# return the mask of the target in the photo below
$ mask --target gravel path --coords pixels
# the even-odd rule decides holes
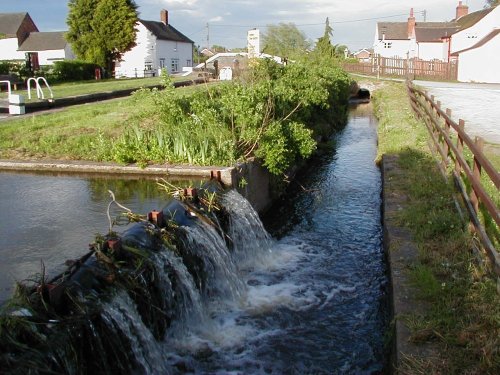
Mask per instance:
[[[468,134],[472,136],[480,136],[484,138],[486,142],[500,145],[500,84],[475,84],[421,81],[414,81],[415,84],[424,87],[430,94],[435,96],[435,99],[441,101],[443,109],[450,108],[452,111],[452,117],[457,123],[459,118],[465,120],[465,128]]]

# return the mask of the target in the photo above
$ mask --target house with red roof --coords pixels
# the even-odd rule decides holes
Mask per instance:
[[[454,20],[447,22],[416,22],[412,8],[407,22],[377,22],[374,41],[374,55],[384,57],[394,57],[408,59],[416,59],[429,61],[436,60],[447,62],[458,62],[458,80],[463,81],[490,82],[500,82],[497,76],[500,72],[498,58],[498,41],[500,37],[496,31],[500,26],[500,7],[490,7],[469,14],[468,6],[459,1]]]

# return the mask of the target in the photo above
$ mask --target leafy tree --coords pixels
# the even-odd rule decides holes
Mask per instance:
[[[69,0],[69,11],[67,22],[69,29],[67,36],[77,57],[83,60],[97,64],[106,68],[112,72],[115,60],[120,58],[123,53],[131,49],[135,44],[136,31],[134,27],[137,21],[137,6],[133,0]]]
[[[263,52],[273,55],[284,57],[288,57],[294,59],[304,54],[309,49],[311,44],[307,39],[304,33],[299,30],[293,23],[281,23],[278,25],[267,25],[267,32],[263,34],[262,41],[263,39]]]

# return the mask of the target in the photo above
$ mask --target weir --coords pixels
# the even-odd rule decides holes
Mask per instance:
[[[168,338],[186,331],[189,326],[207,321],[207,300],[216,298],[240,303],[246,289],[237,264],[250,256],[257,257],[259,251],[268,251],[271,241],[257,215],[245,199],[234,191],[224,191],[218,183],[212,182],[192,196],[172,201],[161,211],[149,213],[147,221],[143,219],[122,234],[111,233],[104,237],[98,237],[91,252],[73,264],[62,274],[49,281],[42,278],[34,287],[19,291],[21,298],[11,300],[8,309],[9,314],[2,318],[2,328],[12,328],[2,338],[1,368],[10,372],[103,373],[170,373],[164,354],[168,346]]]

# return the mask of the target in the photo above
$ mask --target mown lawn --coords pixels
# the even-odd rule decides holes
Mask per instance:
[[[399,224],[410,229],[419,249],[419,261],[408,270],[410,278],[419,291],[417,297],[429,307],[425,313],[406,317],[406,321],[412,332],[411,341],[416,342],[431,342],[439,348],[437,357],[407,357],[399,371],[406,374],[500,374],[500,293],[497,289],[497,278],[492,272],[486,259],[473,250],[477,241],[468,231],[468,225],[460,219],[453,198],[453,187],[445,182],[427,145],[428,134],[424,124],[414,118],[403,83],[387,82],[374,93],[376,114],[379,119],[379,155],[386,154],[398,155],[402,173],[396,177],[396,194],[407,196],[407,202],[398,215]]]

